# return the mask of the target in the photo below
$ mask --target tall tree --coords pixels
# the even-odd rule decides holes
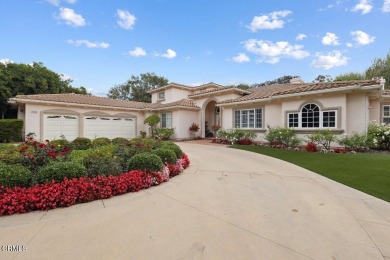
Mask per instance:
[[[365,79],[365,75],[363,73],[355,72],[350,72],[352,73],[347,73],[341,74],[335,77],[334,81],[346,81],[359,80],[363,80]]]
[[[168,79],[164,77],[158,76],[153,73],[142,73],[138,76],[132,75],[130,79],[126,82],[122,84],[114,86],[109,90],[108,97],[114,99],[135,101],[144,102],[151,102],[151,96],[146,92],[148,91],[168,84]]]
[[[300,76],[296,76],[286,75],[284,76],[283,76],[273,80],[264,82],[262,83],[258,83],[252,84],[251,88],[252,87],[257,87],[270,85],[277,84],[289,84],[291,79],[299,77]]]
[[[60,75],[48,69],[41,63],[34,62],[34,64],[0,63],[0,104],[1,118],[4,118],[6,112],[9,106],[7,102],[9,98],[17,95],[40,94],[45,94],[68,93],[70,92],[82,94],[87,94],[85,88],[75,88],[70,85],[71,80],[63,80]]]
[[[365,71],[366,79],[371,79],[375,77],[382,77],[386,80],[385,87],[386,88],[390,88],[390,51],[385,58],[376,58],[373,62],[371,66]]]
[[[235,87],[243,90],[247,90],[251,87],[247,84],[240,84]]]
[[[333,80],[331,76],[329,75],[318,75],[313,81],[314,83],[325,82],[332,82]]]

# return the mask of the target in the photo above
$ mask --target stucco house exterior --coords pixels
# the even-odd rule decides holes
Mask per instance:
[[[62,134],[70,141],[79,136],[91,138],[104,137],[112,138],[117,137],[132,138],[138,136],[141,130],[148,132],[148,126],[143,123],[144,119],[153,113],[161,117],[160,127],[174,129],[174,139],[187,139],[193,137],[188,129],[193,122],[200,126],[199,136],[204,137],[212,132],[212,125],[220,125],[223,129],[236,128],[248,129],[256,132],[260,141],[267,127],[281,126],[293,128],[298,134],[304,135],[320,129],[331,129],[337,134],[350,134],[354,132],[364,132],[369,122],[390,123],[390,90],[384,90],[384,79],[378,78],[371,80],[319,83],[304,83],[297,78],[289,84],[270,85],[247,90],[210,83],[194,87],[174,83],[149,91],[152,97],[152,103],[148,103],[114,100],[107,98],[74,94],[21,95],[10,99],[10,103],[18,107],[18,118],[24,120],[24,134],[33,133],[41,140],[59,139]]]

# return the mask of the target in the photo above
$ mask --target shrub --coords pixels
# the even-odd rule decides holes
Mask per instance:
[[[287,147],[291,147],[298,146],[301,142],[301,141],[296,135],[294,130],[289,128],[282,127],[278,127],[272,128],[269,126],[267,126],[267,131],[265,135],[264,134],[265,139],[269,142],[270,146],[276,143],[277,141],[278,145],[282,145]]]
[[[21,156],[20,152],[20,148],[21,147],[10,144],[8,145],[2,145],[0,148],[0,162],[3,162],[9,164],[17,164],[19,161],[20,163]]]
[[[15,119],[1,119],[0,122],[0,143],[14,142],[18,142],[22,140],[22,136],[23,120]]]
[[[220,138],[228,140],[231,144],[234,144],[239,140],[243,138],[248,138],[246,139],[254,140],[257,136],[258,135],[254,132],[249,130],[235,129],[229,129],[225,130],[221,129],[217,131],[217,137]]]
[[[130,144],[130,141],[128,139],[120,137],[119,137],[112,139],[112,144],[117,145],[124,145],[126,146]]]
[[[153,153],[160,157],[163,162],[163,163],[167,163],[172,164],[176,163],[177,159],[177,157],[174,151],[170,149],[162,148],[161,148],[154,150]]]
[[[92,146],[94,147],[105,146],[110,145],[112,144],[111,140],[105,137],[99,137],[101,138],[97,138],[92,141]]]
[[[336,141],[337,139],[332,130],[320,130],[308,136],[310,142],[317,143],[315,144],[321,145],[327,150],[329,150],[331,146],[331,143]]]
[[[50,182],[53,180],[56,182],[62,182],[66,178],[71,179],[80,177],[85,176],[86,172],[86,168],[81,164],[74,162],[53,162],[48,165],[42,168],[36,173],[35,177],[36,181],[40,184]]]
[[[103,146],[98,148],[92,149],[86,153],[83,159],[83,163],[86,168],[86,172],[88,176],[93,177],[99,175],[107,176],[112,175],[116,175],[124,171],[122,168],[119,161],[113,158],[113,146]]]
[[[146,132],[141,130],[140,132],[141,138],[146,138],[147,133]]]
[[[177,158],[180,158],[181,157],[183,153],[180,147],[179,146],[172,142],[161,142],[160,145],[161,148],[169,149],[174,151],[176,155]]]
[[[307,152],[316,152],[318,151],[317,146],[315,143],[311,142],[310,142],[306,144],[305,149]]]
[[[244,145],[250,145],[252,144],[252,140],[248,138],[240,138],[242,139],[238,140],[237,144]]]
[[[339,144],[343,146],[347,149],[354,151],[364,150],[368,148],[367,135],[366,133],[361,134],[354,132],[353,134],[349,136],[345,136],[341,138],[338,142]]]
[[[155,138],[162,140],[167,140],[171,139],[171,138],[174,133],[174,129],[164,128],[156,128],[155,131]]]
[[[83,137],[79,137],[74,140],[73,140],[71,144],[73,149],[76,150],[86,150],[92,147],[92,141],[88,138]]]
[[[0,186],[10,187],[11,188],[16,186],[21,187],[28,187],[31,185],[32,179],[32,175],[30,170],[22,166],[18,165],[9,165],[0,162]]]
[[[144,124],[148,124],[151,128],[151,133],[153,138],[155,137],[155,133],[154,130],[157,125],[160,121],[160,117],[158,115],[154,114],[153,114],[149,116],[144,120]]]
[[[157,155],[149,153],[143,153],[133,156],[128,162],[128,170],[143,170],[149,173],[152,172],[157,172],[162,171],[163,163],[161,159]]]
[[[194,123],[193,122],[189,128],[189,131],[192,132],[198,132],[199,130],[200,129],[198,124]]]
[[[159,144],[160,142],[152,138],[133,138],[132,140],[131,138],[130,145],[133,147],[144,147],[145,151],[148,151],[153,150],[158,148],[160,144]]]
[[[368,144],[371,148],[385,150],[390,150],[390,125],[381,124],[377,124],[371,123],[368,127],[367,135],[368,139]]]
[[[64,149],[66,146],[69,150],[70,149],[70,145],[69,141],[68,141],[65,139],[59,139],[57,140],[53,140],[48,143],[48,144],[52,149],[56,151],[60,151]]]

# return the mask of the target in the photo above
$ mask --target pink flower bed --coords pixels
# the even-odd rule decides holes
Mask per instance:
[[[157,185],[163,182],[168,181],[170,177],[176,176],[189,166],[190,162],[187,155],[183,154],[182,158],[175,164],[165,166],[162,172],[156,172],[149,174],[139,170],[134,170],[115,176],[103,177],[105,176],[75,178],[70,180],[66,179],[62,182],[57,183],[53,181],[52,182],[25,188],[18,187],[8,188],[0,186],[0,215],[10,215],[18,213],[23,213],[38,210],[46,210],[61,207],[68,207],[75,204],[89,202],[95,200],[108,198],[130,192],[135,192],[142,189],[146,189],[153,185]]]

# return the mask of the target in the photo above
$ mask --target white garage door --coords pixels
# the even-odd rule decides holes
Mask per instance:
[[[88,138],[93,139],[100,137],[106,137],[112,139],[117,137],[130,138],[135,138],[135,119],[131,118],[111,117],[88,116],[84,118],[84,137]]]
[[[71,141],[79,136],[79,116],[75,115],[62,115],[57,114],[53,115],[44,115],[44,128],[43,132],[44,140],[49,140],[60,139],[62,134],[67,140]]]

